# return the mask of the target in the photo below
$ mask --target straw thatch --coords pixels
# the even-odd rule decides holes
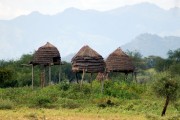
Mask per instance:
[[[119,48],[117,48],[114,52],[109,55],[106,61],[106,68],[107,72],[112,72],[110,71],[115,72],[122,72],[126,73],[133,72],[134,70],[134,68],[131,58],[126,54]]]
[[[37,65],[43,65],[56,64],[56,65],[60,64],[61,60],[60,54],[57,48],[48,42],[43,46],[41,47],[35,52],[34,57],[32,63],[32,64]]]
[[[94,73],[103,72],[105,68],[105,63],[102,56],[88,46],[83,46],[85,47],[82,47],[79,51],[72,59],[72,71],[75,72],[83,72],[84,69],[86,71],[84,72],[90,73]]]

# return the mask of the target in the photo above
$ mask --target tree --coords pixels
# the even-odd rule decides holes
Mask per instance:
[[[170,50],[169,52],[168,50],[168,59],[174,62],[180,62],[180,48],[174,51]]]
[[[161,116],[164,116],[166,112],[169,102],[170,101],[175,101],[178,97],[178,90],[180,86],[179,85],[178,80],[174,79],[176,78],[171,78],[168,76],[164,76],[156,81],[155,82],[153,86],[153,88],[155,92],[158,96],[164,97],[166,99],[162,112]]]
[[[13,71],[11,69],[7,69],[2,67],[0,67],[0,87],[14,87],[17,83],[18,82],[12,79],[13,77]]]
[[[176,76],[180,75],[180,63],[176,63],[172,64],[169,68],[169,72],[170,72],[172,76]]]
[[[166,59],[164,59],[160,57],[156,57],[155,62],[155,67],[156,71],[161,72],[166,70],[167,68]]]
[[[131,52],[133,51],[128,51],[126,52],[129,57],[130,55],[131,60],[132,59],[134,66],[138,69],[144,69],[145,68],[145,64],[143,58],[142,59],[142,54],[141,53],[137,51],[135,51]]]

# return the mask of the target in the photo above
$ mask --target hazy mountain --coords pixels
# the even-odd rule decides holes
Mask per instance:
[[[70,8],[65,10],[65,11],[52,16],[48,15],[44,15],[37,12],[34,12],[28,15],[18,17],[14,19],[10,20],[0,20],[0,59],[13,58],[19,57],[24,53],[28,53],[38,49],[38,47],[42,46],[48,41],[55,45],[59,49],[62,56],[65,56],[71,53],[76,53],[82,46],[87,44],[98,52],[104,56],[106,56],[115,49],[120,46],[129,42],[138,35],[142,33],[149,33],[165,35],[180,35],[180,8],[175,8],[168,10],[164,10],[153,4],[145,3],[135,5],[123,7],[108,11],[102,12],[97,11],[93,10],[81,10],[74,8]]]
[[[64,57],[62,57],[62,61],[71,62],[72,58],[74,57],[76,53],[73,54],[73,53],[70,54]]]
[[[179,48],[180,48],[180,37],[171,36],[163,37],[157,36],[159,35],[145,33],[138,36],[130,42],[122,46],[121,46],[123,50],[136,51],[140,52],[142,55],[148,57],[146,56],[154,55],[163,57],[167,57],[167,52],[170,50],[175,50]]]

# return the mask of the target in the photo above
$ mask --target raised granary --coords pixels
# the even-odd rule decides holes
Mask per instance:
[[[51,66],[54,65],[59,65],[60,67],[61,63],[61,59],[60,54],[58,50],[55,46],[48,42],[43,46],[41,47],[35,52],[33,59],[30,63],[32,66],[32,87],[33,85],[33,67],[37,65],[40,65],[42,70],[41,71],[41,85],[43,88],[46,83],[45,76],[46,78],[45,74],[45,70],[48,65],[49,69],[49,81],[47,83],[48,85],[51,81]],[[60,72],[59,74],[59,82],[60,80]]]
[[[50,64],[60,65],[59,64],[61,63],[61,59],[60,54],[57,48],[50,43],[48,42],[43,46],[41,47],[35,52],[34,57],[32,63],[32,64],[37,65],[42,65],[46,66]]]
[[[106,71],[109,72],[122,72],[126,74],[134,72],[135,67],[134,66],[131,58],[126,54],[119,48],[118,47],[115,51],[110,54],[106,60]]]
[[[99,54],[94,50],[88,46],[86,45],[87,46],[83,46],[75,56],[73,57],[71,63],[72,61],[72,71],[76,73],[76,78],[78,83],[77,73],[83,73],[82,75],[81,84],[80,84],[82,87],[82,83],[84,78],[84,74],[87,73],[91,73],[91,78],[90,82],[93,83],[91,82],[92,80],[92,73],[104,72],[105,68],[105,63],[102,56]],[[92,84],[91,85],[92,87]]]
[[[78,73],[82,73],[84,69],[86,73],[93,73],[104,72],[105,67],[105,63],[102,56],[88,46],[86,45],[87,46],[83,46],[75,56],[73,57],[71,63],[72,61],[72,71]]]

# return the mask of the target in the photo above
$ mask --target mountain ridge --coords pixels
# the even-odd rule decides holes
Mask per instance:
[[[123,50],[136,51],[140,52],[144,57],[147,57],[152,55],[156,56],[160,56],[164,58],[168,57],[167,56],[167,52],[170,50],[175,50],[179,48],[180,48],[180,37],[174,36],[168,36],[160,37],[160,36],[153,34],[145,33],[138,36],[130,42],[122,46],[121,46]]]
[[[48,41],[55,45],[60,51],[62,56],[66,56],[71,53],[74,53],[85,44],[87,44],[98,51],[98,52],[104,56],[111,51],[118,47],[128,43],[133,39],[140,34],[145,33],[150,33],[160,35],[173,35],[180,36],[180,16],[179,12],[178,12],[180,8],[176,8],[171,10],[165,10],[160,8],[153,4],[145,3],[144,4],[128,6],[128,10],[121,8],[115,10],[114,9],[115,14],[110,13],[114,10],[104,11],[106,12],[90,10],[82,10],[71,8],[60,13],[53,15],[44,15],[38,12],[34,12],[28,15],[20,16],[14,19],[10,20],[0,20],[0,39],[1,43],[0,47],[0,51],[4,51],[0,55],[0,59],[12,58],[16,58],[20,57],[24,53],[28,53],[37,49]],[[160,12],[153,12],[158,10]]]

